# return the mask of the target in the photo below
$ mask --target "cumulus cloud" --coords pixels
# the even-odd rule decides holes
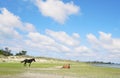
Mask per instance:
[[[109,57],[113,57],[111,58],[115,57],[114,58],[120,57],[120,39],[118,38],[112,38],[112,34],[109,33],[99,32],[100,37],[99,35],[98,39],[95,35],[91,34],[88,34],[87,37],[88,40],[93,47],[93,49],[98,50],[96,51],[100,53],[99,54],[103,53],[104,55],[101,56],[107,55],[106,56],[106,58],[109,59]]]
[[[66,57],[66,56],[70,56],[74,57],[79,56],[95,56],[95,55],[92,51],[91,49],[86,46],[81,46],[80,43],[80,35],[77,33],[73,33],[72,35],[68,35],[66,32],[60,31],[54,31],[47,29],[45,33],[46,34],[42,34],[37,32],[32,32],[27,35],[28,38],[27,39],[25,42],[28,46],[32,47],[32,49],[35,49],[40,52],[45,52],[53,54],[56,53],[59,55],[59,52],[61,56],[62,55]]]
[[[49,50],[49,51],[53,51],[54,50],[54,52],[70,52],[71,51],[70,46],[72,46],[75,45],[77,41],[73,39],[71,39],[72,37],[69,36],[69,37],[64,39],[64,37],[68,36],[67,34],[64,35],[63,34],[59,34],[59,32],[55,32],[51,30],[48,30],[48,29],[46,30],[46,34],[43,35],[43,34],[41,34],[37,32],[30,33],[28,34],[28,37],[30,39],[26,40],[26,42],[29,45],[33,46],[33,47],[38,47],[42,49],[44,49],[48,51]],[[59,34],[59,36],[61,36],[61,37],[57,38],[58,37],[58,34]],[[74,41],[72,44],[71,44],[72,41]],[[56,35],[53,35],[53,34],[56,34]],[[70,40],[73,40],[70,42]],[[53,36],[51,36],[52,34]],[[68,42],[70,42],[69,44]],[[55,33],[58,33],[58,34]],[[69,41],[67,42],[67,41]],[[49,34],[48,33],[49,33]],[[69,40],[70,39],[70,40]],[[76,42],[75,41],[76,41]]]
[[[19,17],[14,15],[11,13],[5,8],[1,8],[0,11],[1,11],[0,18],[3,18],[1,19],[0,20],[0,35],[6,37],[11,38],[12,37],[16,38],[15,37],[19,38],[20,36],[20,34],[15,30],[13,29],[20,26],[21,26],[21,22],[19,21]]]
[[[21,19],[19,17],[11,13],[5,8],[0,8],[1,14],[0,13],[0,18],[3,18],[1,19],[0,20],[1,25],[7,26],[11,26],[16,27],[21,25],[21,22],[19,20]]]
[[[1,19],[0,20],[0,35],[5,37],[8,38],[13,38],[11,37],[16,38],[20,38],[21,36],[19,32],[16,30],[27,31],[25,32],[31,31],[35,31],[35,29],[33,25],[29,23],[25,23],[20,20],[20,17],[17,16],[10,12],[5,8],[1,8],[0,10],[1,14],[0,12],[0,18],[3,18]]]
[[[3,47],[8,46],[14,50],[14,51],[19,49],[19,50],[24,48],[25,46],[23,46],[23,44],[25,45],[24,42],[24,35],[26,35],[22,33],[26,33],[27,31],[27,33],[31,32],[36,31],[36,30],[32,24],[25,22],[21,21],[20,17],[18,16],[17,16],[9,11],[5,8],[0,8],[0,19],[1,17],[0,22],[0,41],[1,45],[0,47],[5,46]]]
[[[75,33],[74,32],[71,36],[66,33],[67,32],[59,31],[54,31],[47,29],[45,34],[43,34],[36,32],[32,32],[27,35],[28,39],[25,41],[27,45],[32,47],[33,48],[38,49],[38,51],[47,52],[51,52],[55,53],[57,52],[61,53],[64,52],[64,55],[70,55],[68,56],[73,55],[75,56],[78,55],[76,56],[83,55],[85,56],[92,55],[92,52],[88,47],[84,46],[80,46],[80,41],[79,37],[80,38],[79,34]]]
[[[94,45],[95,46],[99,46],[97,47],[102,48],[111,52],[119,52],[120,50],[120,46],[119,42],[120,44],[120,39],[112,38],[112,35],[108,33],[100,32],[99,31],[100,36],[101,37],[97,38],[92,34],[88,34],[87,37],[90,43]]]
[[[66,19],[68,19],[69,16],[75,14],[77,14],[79,12],[80,8],[80,7],[76,5],[72,2],[65,3],[61,0],[36,0],[35,2],[36,6],[40,9],[39,10],[42,14],[43,15],[49,17],[53,19],[59,23],[63,24],[64,23]]]
[[[73,36],[69,36],[66,32],[61,31],[57,32],[49,30],[46,30],[47,35],[48,35],[53,38],[57,41],[68,46],[76,46],[80,44],[79,35],[80,34],[74,33],[73,32]]]

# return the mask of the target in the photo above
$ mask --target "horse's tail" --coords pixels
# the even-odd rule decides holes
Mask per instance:
[[[23,61],[25,60],[21,61],[21,63],[25,62]]]

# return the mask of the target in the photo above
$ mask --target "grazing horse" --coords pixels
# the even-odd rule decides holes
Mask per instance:
[[[32,62],[34,61],[35,63],[35,59],[34,58],[30,59],[26,59],[20,62],[25,64],[23,65],[26,66],[26,63],[29,63],[29,67],[30,67]]]
[[[62,68],[66,69],[70,69],[70,64],[65,64],[65,66],[64,64]]]

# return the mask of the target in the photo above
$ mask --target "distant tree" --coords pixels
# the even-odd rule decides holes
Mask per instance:
[[[3,55],[8,56],[14,55],[11,53],[11,51],[7,46],[4,51]]]
[[[16,53],[16,56],[24,55],[28,54],[26,53],[28,52],[23,50],[18,53]]]
[[[14,55],[10,52],[12,51],[7,47],[3,50],[2,48],[0,51],[0,55],[9,56]]]
[[[3,51],[4,50],[0,49],[0,55],[3,55]]]
[[[21,51],[23,55],[26,55],[27,53],[27,51]]]

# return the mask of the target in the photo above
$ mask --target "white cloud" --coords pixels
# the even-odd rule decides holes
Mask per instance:
[[[105,58],[109,59],[109,57],[113,57],[113,56],[115,57],[111,59],[118,58],[118,55],[120,58],[119,54],[120,56],[120,39],[118,38],[112,38],[112,35],[109,33],[99,32],[100,35],[99,38],[95,37],[93,34],[89,34],[87,35],[88,41],[92,44],[93,48],[93,50],[98,50],[96,51],[100,53],[98,54],[105,54],[103,55],[98,55],[101,56],[101,60],[103,58]],[[105,55],[106,55],[106,57],[102,57]]]
[[[77,52],[89,52],[90,50],[85,46],[78,46],[80,47],[76,47],[75,50]]]
[[[10,12],[5,8],[1,8],[0,11],[1,11],[0,18],[3,18],[1,19],[0,20],[0,35],[6,38],[21,38],[21,36],[20,32],[16,31],[19,30],[23,32],[25,31],[26,32],[35,31],[35,29],[33,25],[29,23],[25,23],[21,21],[19,17]]]
[[[75,39],[80,38],[80,35],[77,33],[73,33],[73,38],[77,38]]]
[[[35,47],[33,48],[38,48],[45,51],[46,52],[50,52],[48,51],[52,52],[50,51],[57,52],[62,52],[69,51],[69,48],[66,46],[58,43],[53,39],[46,35],[41,34],[37,32],[31,32],[33,33],[29,33],[28,36],[28,38],[30,39],[26,40],[26,43],[30,46]],[[40,50],[39,49],[39,51],[40,51]]]
[[[20,26],[21,26],[21,22],[18,20],[20,20],[18,16],[16,16],[11,13],[5,8],[1,8],[0,11],[1,11],[0,18],[3,18],[1,19],[0,20],[0,35],[6,37],[11,38],[12,37],[16,38],[15,37],[19,38],[20,36],[20,34],[15,30],[13,29]]]
[[[6,47],[7,46],[11,48],[12,50],[17,52],[18,48],[20,50],[21,48],[21,50],[25,48],[23,47],[27,47],[26,46],[24,42],[24,35],[26,34],[22,34],[25,32],[30,33],[28,32],[32,32],[36,30],[32,24],[25,22],[21,21],[19,16],[17,16],[10,12],[5,8],[0,8],[0,18],[3,18],[1,19],[0,20],[0,41],[1,45],[0,47],[4,47],[2,46]]]
[[[50,30],[47,29],[45,34],[43,34],[36,32],[30,32],[27,37],[28,37],[26,41],[25,41],[27,45],[28,46],[35,50],[37,50],[39,52],[45,52],[53,54],[56,53],[60,56],[63,55],[66,57],[69,56],[75,57],[78,56],[89,56],[91,57],[96,55],[92,52],[92,50],[86,46],[82,46],[80,45],[80,41],[79,37],[80,37],[78,33],[73,33],[71,36],[66,33],[62,31],[57,31],[57,32]],[[59,54],[60,52],[60,55]]]
[[[70,46],[78,46],[80,44],[79,35],[80,34],[74,33],[73,32],[73,36],[69,36],[66,32],[61,31],[57,32],[49,30],[46,30],[47,35],[48,35],[57,41],[65,45]]]
[[[28,35],[29,38],[33,41],[37,43],[39,43],[45,45],[50,45],[55,44],[55,41],[52,39],[48,37],[37,32],[30,32]]]
[[[107,34],[103,32],[99,32],[100,36],[100,38],[99,38],[101,42],[105,44],[106,43],[107,44],[111,44],[112,42],[111,34],[107,33],[109,34]]]
[[[77,14],[79,11],[80,7],[77,6],[72,2],[65,3],[61,0],[45,0],[47,1],[41,0],[36,0],[35,5],[36,3],[36,5],[39,9],[39,10],[42,14],[42,15],[53,18],[54,20],[62,24],[64,23],[66,19],[68,19],[69,16],[75,14]]]
[[[1,37],[10,38],[21,38],[21,35],[15,30],[13,28],[5,27],[0,26],[0,35]]]
[[[8,27],[14,26],[12,27],[17,27],[21,25],[21,22],[19,20],[21,19],[17,16],[16,16],[8,11],[6,8],[0,8],[1,14],[0,13],[0,18],[3,18],[1,19],[0,20],[1,25],[6,26],[10,26]]]
[[[98,47],[96,46],[100,44],[97,38],[92,34],[88,34],[87,36],[88,40],[93,46]],[[93,44],[93,42],[94,42],[94,43]]]
[[[24,23],[24,28],[22,29],[28,32],[31,32],[36,31],[36,30],[33,24],[29,23]]]

